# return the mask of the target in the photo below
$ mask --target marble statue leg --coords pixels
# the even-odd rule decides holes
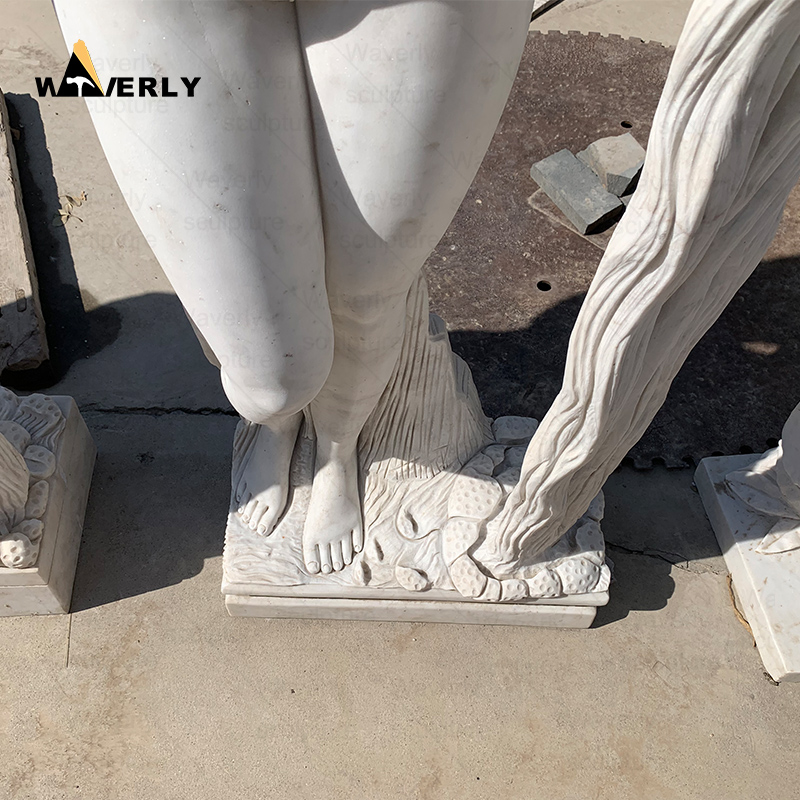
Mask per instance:
[[[307,58],[322,197],[327,288],[334,328],[334,359],[329,377],[310,407],[316,434],[316,472],[304,534],[304,555],[309,572],[341,570],[363,545],[363,525],[358,487],[357,443],[360,432],[387,385],[404,339],[407,295],[424,262],[445,231],[475,175],[505,106],[524,44],[530,12],[530,2],[313,2],[297,1],[301,37]],[[359,20],[342,32],[342,25],[355,4]]]
[[[572,333],[563,387],[531,442],[523,464],[522,477],[475,556],[484,567],[502,576],[522,557],[534,554],[553,543],[569,528],[654,417],[685,358],[759,262],[776,231],[787,196],[800,177],[800,0],[695,0],[679,42],[653,124],[644,171],[634,197],[603,258]]]
[[[190,3],[96,3],[85,0],[58,0],[59,17],[68,43],[79,36],[102,43],[106,51],[141,53],[140,73],[205,75],[201,102],[179,99],[149,113],[99,99],[89,103],[96,129],[123,193],[147,198],[134,212],[208,351],[221,366],[223,385],[233,405],[252,425],[238,434],[234,454],[234,505],[251,529],[269,535],[285,507],[289,464],[304,407],[309,410],[316,434],[316,470],[304,537],[305,563],[310,572],[341,570],[362,546],[363,530],[356,447],[360,431],[390,380],[403,339],[408,295],[425,259],[445,231],[478,168],[505,105],[525,40],[531,0],[406,2]],[[206,181],[201,178],[220,163],[238,180]]]
[[[317,394],[329,373],[332,357],[332,328],[325,287],[323,234],[305,74],[294,6],[285,2],[154,2],[58,0],[56,7],[67,43],[83,38],[105,52],[134,62],[135,76],[201,75],[196,98],[177,97],[164,100],[101,98],[87,102],[101,144],[125,197],[144,199],[129,206],[195,326],[221,366],[223,386],[236,411],[259,428],[235,454],[234,499],[245,521],[255,530],[269,534],[285,505],[290,459],[304,409]]]

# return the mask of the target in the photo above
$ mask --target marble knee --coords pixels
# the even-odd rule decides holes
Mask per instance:
[[[222,365],[221,372],[223,387],[229,400],[242,417],[257,424],[268,424],[274,420],[287,417],[299,412],[311,403],[324,384],[330,371],[333,354],[333,336],[331,334],[293,343],[293,352],[285,352],[276,364],[274,359],[255,365],[245,365],[231,361]]]

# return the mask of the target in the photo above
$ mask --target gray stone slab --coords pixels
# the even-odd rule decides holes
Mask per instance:
[[[636,140],[630,132],[621,135],[599,139],[577,154],[577,158],[584,162],[600,179],[607,191],[619,197],[630,193],[635,187],[645,160],[645,150]]]
[[[19,175],[7,107],[0,91],[0,372],[7,368],[18,370],[39,366],[48,356],[45,327],[40,305],[37,279],[28,226],[21,196]]]
[[[580,234],[590,233],[614,221],[621,214],[624,207],[619,198],[606,191],[597,175],[584,163],[568,150],[564,149],[536,163],[530,169],[531,176],[575,226]]]

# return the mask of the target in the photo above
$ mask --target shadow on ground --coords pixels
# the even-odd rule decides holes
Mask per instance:
[[[664,608],[675,590],[675,582],[670,573],[672,568],[670,564],[657,558],[643,557],[618,551],[609,547],[608,554],[613,563],[613,581],[609,591],[609,603],[605,606],[598,608],[597,615],[592,625],[593,629],[624,619],[632,611],[656,611]]]
[[[638,466],[647,467],[659,459],[671,466],[692,465],[707,456],[759,452],[776,445],[785,421],[800,398],[800,344],[796,311],[800,304],[800,257],[763,261],[736,295],[728,307],[691,353],[672,385],[666,402],[631,454]],[[452,348],[470,364],[487,415],[517,414],[542,418],[560,388],[570,333],[585,295],[581,294],[563,300],[531,320],[526,328],[498,332],[460,329],[451,333]],[[531,277],[527,289],[516,287],[520,297],[537,291],[535,276]],[[432,291],[434,309],[438,305],[436,293]]]
[[[231,443],[236,419],[222,414],[153,414],[89,412],[85,417],[99,450],[85,522],[73,597],[73,612],[175,585],[200,573],[207,559],[221,556],[229,497]]]
[[[53,225],[61,205],[38,101],[29,95],[9,93],[4,96],[8,105],[11,127],[24,128],[25,136],[16,145],[20,184],[38,279],[40,297],[50,352],[50,360],[39,369],[3,374],[4,383],[16,388],[34,390],[48,387],[62,378],[75,361],[89,357],[114,341],[120,332],[121,320],[114,305],[95,306],[94,299],[80,288],[65,226]]]

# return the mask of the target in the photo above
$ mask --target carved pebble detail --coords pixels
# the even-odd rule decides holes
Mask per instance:
[[[505,466],[510,468],[521,467],[523,462],[527,447],[523,446],[516,446],[514,447],[509,447],[506,453]]]
[[[4,436],[15,448],[21,455],[30,443],[31,437],[27,430],[17,423],[9,420],[4,420],[0,422],[0,435]]]
[[[38,544],[33,544],[24,534],[13,532],[0,539],[0,561],[4,566],[14,569],[23,569],[32,566],[38,558],[39,548]]]
[[[569,595],[586,593],[592,590],[598,582],[600,575],[600,568],[586,558],[571,558],[556,567],[556,572],[560,576],[564,592]]]
[[[509,490],[516,486],[520,479],[521,471],[519,467],[507,468],[497,476],[497,480],[503,488]]]
[[[479,453],[466,464],[466,469],[473,470],[478,474],[484,476],[491,476],[496,462],[486,453]]]
[[[491,459],[494,466],[501,464],[504,460],[506,456],[506,446],[498,444],[488,445],[483,451],[483,454]]]
[[[610,584],[612,575],[610,561],[601,566],[599,579],[593,590],[593,591],[600,592],[608,591]]]
[[[27,519],[15,527],[12,533],[20,533],[28,538],[31,542],[35,542],[42,538],[43,530],[43,521],[36,519]]]
[[[29,470],[31,478],[38,480],[45,479],[49,477],[54,473],[56,464],[55,455],[49,450],[39,445],[30,445],[24,452],[24,458]]]
[[[37,519],[42,517],[45,511],[49,494],[49,486],[46,480],[41,480],[30,486],[27,502],[25,506],[25,517],[29,519]]]
[[[482,573],[469,556],[463,555],[456,560],[451,566],[449,571],[451,579],[458,590],[465,597],[476,598],[480,596],[484,589],[488,580],[486,575]]]
[[[467,466],[461,472],[453,487],[448,503],[448,517],[467,517],[480,520],[485,520],[490,516],[502,499],[503,493],[499,484],[493,478],[478,473]]]
[[[501,581],[491,577],[487,579],[486,586],[479,599],[490,602],[499,602],[501,597]]]
[[[410,591],[419,592],[424,591],[429,588],[430,582],[426,575],[415,569],[397,565],[395,569],[395,576],[400,586]]]
[[[466,553],[479,537],[480,533],[480,523],[476,520],[461,518],[451,518],[447,522],[442,532],[442,554],[446,563],[450,564],[458,557]]]
[[[528,440],[533,436],[537,429],[539,424],[537,420],[531,418],[518,416],[503,416],[496,419],[492,425],[493,434],[497,442],[502,443],[516,443]]]
[[[532,598],[555,597],[562,594],[562,590],[561,581],[558,575],[548,568],[541,570],[535,575],[527,580],[530,595]]]
[[[501,587],[501,591],[500,602],[515,602],[527,598],[529,593],[526,581],[515,579],[502,580]]]
[[[51,432],[63,418],[59,407],[51,397],[39,394],[32,394],[20,400],[17,413],[24,426],[33,434],[34,438],[42,437]]]

